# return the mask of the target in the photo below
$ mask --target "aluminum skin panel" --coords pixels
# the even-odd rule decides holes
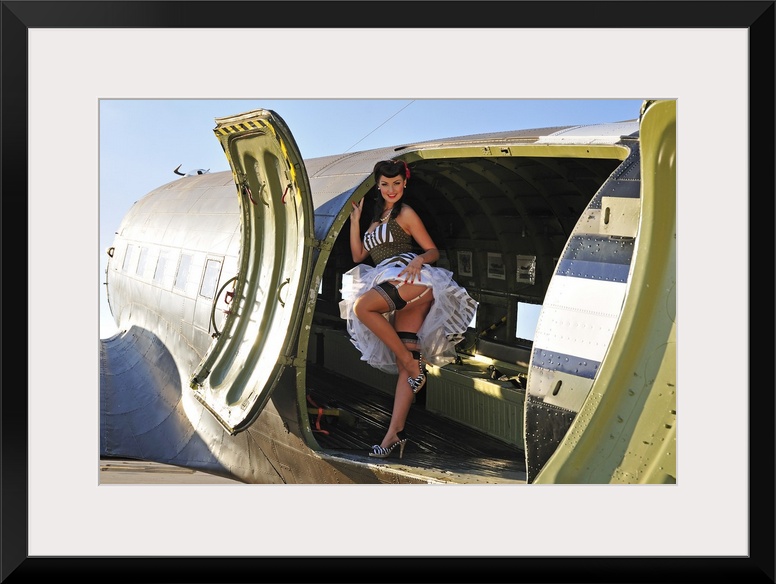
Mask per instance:
[[[639,149],[634,141],[629,155],[597,192],[576,225],[563,251],[547,291],[535,335],[529,372],[525,412],[526,464],[529,482],[533,480],[565,436],[564,426],[567,431],[588,396],[598,368],[605,357],[617,326],[628,289],[628,282],[633,256],[633,238],[624,238],[607,234],[617,222],[632,224],[633,216],[613,215],[601,207],[604,192],[609,201],[616,200],[622,191],[623,199],[631,199],[639,190]]]

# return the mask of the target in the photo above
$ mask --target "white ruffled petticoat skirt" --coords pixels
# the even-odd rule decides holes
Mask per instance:
[[[439,366],[452,362],[456,356],[455,346],[461,341],[476,312],[477,302],[469,296],[465,289],[452,280],[453,273],[441,267],[424,265],[421,272],[421,279],[418,283],[432,287],[434,299],[427,316],[418,332],[420,350],[427,362]],[[360,263],[344,275],[352,278],[349,284],[343,277],[342,299],[340,303],[340,316],[347,321],[347,330],[353,343],[362,355],[361,359],[378,369],[390,373],[398,373],[394,353],[355,316],[353,309],[356,299],[379,283],[388,280],[399,279],[398,274],[407,266],[391,257],[374,267]],[[410,259],[416,254],[401,254]],[[385,317],[390,320],[392,313],[385,313]]]

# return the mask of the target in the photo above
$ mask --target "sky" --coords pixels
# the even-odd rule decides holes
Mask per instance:
[[[396,145],[402,143],[480,133],[561,125],[580,125],[637,119],[642,99],[539,100],[503,99],[470,100],[464,99],[308,99],[294,100],[102,99],[99,104],[99,234],[100,338],[107,338],[119,331],[108,306],[105,282],[107,253],[122,219],[135,202],[154,189],[179,178],[173,171],[180,166],[181,172],[205,169],[214,172],[229,170],[228,162],[213,131],[216,118],[263,108],[275,111],[288,124],[304,159]]]

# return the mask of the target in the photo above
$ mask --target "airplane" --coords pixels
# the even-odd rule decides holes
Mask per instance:
[[[591,125],[525,129],[446,138],[303,160],[289,128],[277,112],[261,109],[215,119],[215,131],[231,170],[182,176],[140,198],[124,217],[109,248],[104,284],[119,333],[100,341],[100,458],[150,461],[192,469],[250,484],[674,484],[676,479],[676,105],[674,100],[644,100],[638,119]],[[349,339],[338,307],[353,263],[348,242],[350,203],[365,198],[363,220],[371,216],[374,163],[386,159],[402,159],[412,171],[406,199],[422,218],[441,253],[437,265],[447,268],[478,303],[477,314],[457,348],[455,361],[441,367],[429,366],[427,383],[412,405],[405,430],[410,441],[402,458],[370,459],[369,447],[380,440],[390,416],[395,378],[367,365]]]

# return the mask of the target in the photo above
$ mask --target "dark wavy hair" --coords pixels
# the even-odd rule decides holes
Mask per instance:
[[[402,175],[408,180],[410,176],[410,171],[408,165],[402,160],[384,160],[376,163],[373,170],[373,174],[375,185],[379,184],[380,177],[391,178]],[[376,194],[376,203],[374,209],[372,221],[379,221],[383,214],[385,205],[384,199],[380,196],[378,187]],[[404,197],[403,196],[391,210],[391,218],[395,218],[400,211],[403,204]]]

